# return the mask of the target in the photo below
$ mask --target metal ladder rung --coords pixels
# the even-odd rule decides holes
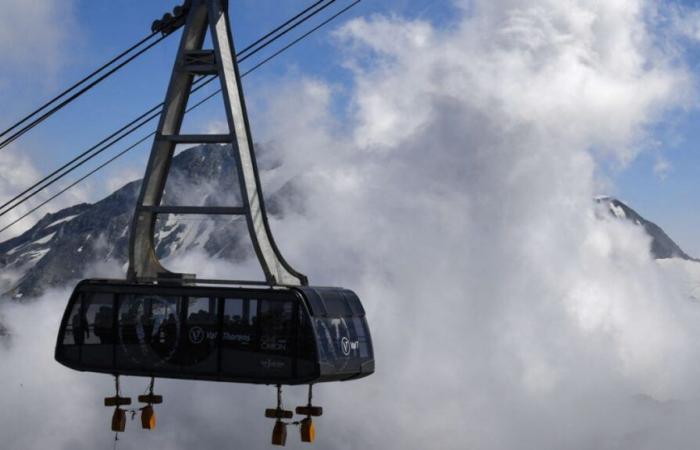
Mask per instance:
[[[216,63],[216,58],[214,50],[191,50],[184,53],[184,60],[183,65],[184,69],[191,73],[201,75],[216,75],[218,72],[218,67]]]
[[[218,74],[218,68],[216,65],[198,64],[192,64],[184,66],[187,71],[193,74],[200,75],[214,75]]]
[[[194,134],[190,135],[161,135],[159,138],[179,144],[183,144],[190,143],[194,144],[199,143],[232,143],[236,136],[229,134]]]
[[[216,60],[215,50],[211,49],[201,49],[199,50],[188,50],[184,52],[183,51],[184,61],[185,64],[214,64]]]
[[[246,215],[246,207],[225,207],[203,206],[139,206],[140,211],[156,213],[157,214],[191,214],[214,215]]]

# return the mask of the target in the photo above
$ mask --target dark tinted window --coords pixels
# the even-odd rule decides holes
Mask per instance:
[[[117,362],[120,367],[149,368],[162,366],[171,367],[179,348],[183,326],[181,322],[183,302],[180,297],[149,295],[138,295],[125,295],[119,297]]]
[[[328,317],[343,317],[352,316],[352,312],[345,298],[339,291],[333,290],[327,290],[322,293],[323,298],[327,311]]]
[[[254,299],[228,298],[224,300],[224,311],[221,350],[221,370],[228,376],[251,378],[259,377],[262,369],[259,348],[258,300]]]
[[[85,335],[85,344],[114,344],[113,321],[113,294],[96,293],[84,298],[83,307],[86,321],[88,326]]]
[[[294,339],[293,330],[293,304],[291,301],[269,300],[261,300],[259,319],[260,325],[260,350],[266,353],[284,355],[292,355]]]
[[[178,352],[178,362],[187,367],[191,366],[193,371],[216,372],[217,360],[217,346],[219,334],[218,305],[219,299],[206,297],[195,298],[189,297],[187,303],[186,321],[183,335],[184,341]]]
[[[297,314],[298,314],[298,358],[315,361],[316,360],[315,347],[315,337],[312,325],[305,309],[299,306]]]
[[[354,317],[352,321],[348,321],[348,327],[352,329],[351,333],[357,338],[358,345],[357,349],[361,358],[368,358],[372,356],[371,342],[368,335],[367,328],[367,324],[364,318]]]
[[[372,356],[372,349],[366,322],[363,318],[351,317],[353,318],[344,318],[325,318],[315,319],[316,329],[319,342],[319,351],[321,360],[335,365],[338,370],[344,370],[348,367],[346,362],[347,358],[367,358]]]
[[[62,341],[63,345],[57,356],[73,363],[79,363],[86,368],[111,368],[113,364],[113,345],[114,341],[113,318],[113,294],[89,293],[81,293],[72,307],[66,322]]]
[[[343,290],[342,294],[346,300],[354,316],[364,317],[365,313],[364,309],[359,299],[355,293],[349,290]]]
[[[79,297],[75,302],[68,316],[64,331],[63,340],[63,345],[72,345],[84,342],[84,329],[86,320],[81,324],[81,319],[82,297]]]
[[[101,293],[83,293],[75,303],[69,316],[64,335],[63,344],[104,344],[113,342],[113,295]]]
[[[308,302],[311,312],[311,314],[318,317],[327,315],[326,309],[321,298],[318,294],[314,289],[306,289],[304,292],[305,297],[307,298]]]
[[[257,322],[257,300],[231,299],[225,299],[224,304],[224,314],[222,344],[230,348],[234,348],[238,350],[251,351],[256,350],[258,341]]]
[[[80,353],[80,362],[87,367],[100,368],[112,368],[114,359],[113,302],[114,298],[113,294],[99,293],[88,293],[83,295],[83,299],[79,314],[74,319],[74,338],[83,343]]]

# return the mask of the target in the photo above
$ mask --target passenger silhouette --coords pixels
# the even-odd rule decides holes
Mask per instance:
[[[82,345],[84,342],[86,337],[90,336],[87,319],[84,308],[80,308],[80,313],[73,316],[72,321],[74,340],[77,345]]]
[[[112,344],[114,341],[112,327],[112,308],[107,306],[101,306],[95,317],[94,328],[94,334],[100,339],[100,343],[105,344]]]

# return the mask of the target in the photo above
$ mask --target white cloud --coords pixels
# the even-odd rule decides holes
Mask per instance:
[[[206,134],[224,134],[228,133],[228,123],[223,120],[214,120],[216,121],[209,122],[206,126]]]
[[[662,180],[667,178],[670,173],[673,169],[673,168],[669,160],[660,155],[657,158],[655,163],[653,167],[653,171],[656,176]]]
[[[53,72],[64,64],[66,60],[63,56],[66,52],[68,43],[72,41],[77,30],[74,17],[74,0],[34,0],[30,1],[18,0],[4,0],[2,6],[2,13],[0,17],[0,55],[2,55],[4,70],[21,71],[34,70],[38,71],[42,70]]]
[[[676,5],[675,8],[671,9],[670,16],[671,24],[674,30],[683,37],[696,41],[700,41],[700,11],[678,5]]]
[[[365,302],[376,350],[377,373],[363,381],[319,386],[316,397],[326,413],[319,421],[319,445],[325,448],[624,449],[692,448],[698,440],[700,356],[697,349],[699,308],[674,281],[678,275],[650,260],[647,236],[630,224],[597,218],[593,203],[598,159],[612,157],[624,162],[638,154],[646,127],[683,102],[690,88],[690,75],[670,64],[640,1],[621,0],[598,2],[477,1],[454,30],[439,30],[425,22],[383,17],[355,20],[340,30],[355,81],[349,121],[339,122],[332,114],[333,89],[320,79],[288,83],[271,96],[266,137],[283,163],[274,176],[298,181],[306,197],[304,214],[289,214],[271,226],[286,258],[318,284],[337,284],[356,289]],[[50,362],[51,325],[45,323],[35,335],[21,332],[0,374],[26,372],[36,393],[51,405],[32,410],[34,421],[43,423],[42,433],[27,433],[16,412],[28,409],[12,378],[2,387],[10,399],[0,422],[3,436],[12,435],[9,448],[82,447],[105,445],[109,411],[99,412],[99,397],[110,392],[107,377],[77,375]],[[271,388],[163,381],[160,386],[167,398],[160,417],[161,430],[148,434],[132,430],[122,437],[121,448],[266,447],[271,424],[256,414],[274,400]],[[14,328],[24,331],[32,316],[17,307],[6,314]],[[47,301],[32,309],[45,318],[59,315]],[[291,389],[292,406],[303,400],[303,389]],[[135,395],[145,382],[132,379],[127,391]],[[59,422],[77,438],[56,432]]]
[[[134,167],[124,167],[119,172],[111,174],[109,178],[106,181],[106,185],[107,193],[111,193],[131,182],[143,178],[143,169]]]
[[[8,201],[16,195],[23,191],[29,184],[35,181],[39,178],[39,174],[27,157],[16,155],[10,148],[5,151],[0,153],[0,173],[3,174],[0,178],[0,198],[2,198],[4,203]],[[3,216],[1,223],[3,227],[19,218],[30,210],[30,206],[26,203],[19,206]],[[27,228],[26,223],[18,223],[0,235],[7,238]],[[31,223],[31,217],[26,220]]]
[[[26,230],[47,213],[56,211],[68,206],[85,201],[88,197],[88,191],[83,187],[77,186],[33,212],[30,211],[68,184],[64,179],[63,183],[44,191],[27,201],[15,207],[9,212],[0,218],[0,229],[8,225],[28,213],[29,215],[0,234],[0,240],[8,239]],[[0,198],[4,204],[41,179],[43,175],[39,172],[28,158],[20,154],[12,144],[0,152]],[[9,205],[13,205],[17,202],[13,202]]]

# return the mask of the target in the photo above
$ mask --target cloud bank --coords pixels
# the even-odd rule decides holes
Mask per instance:
[[[291,209],[272,227],[286,257],[315,283],[353,287],[364,301],[375,343],[378,373],[362,381],[319,387],[316,397],[327,413],[318,422],[320,447],[334,449],[397,448],[484,449],[647,449],[692,447],[700,436],[698,324],[700,309],[648,255],[649,238],[631,225],[601,218],[592,201],[597,185],[596,165],[605,160],[629,161],[644,149],[645,130],[691,95],[691,76],[673,61],[669,45],[656,23],[654,5],[632,0],[600,2],[512,1],[465,1],[458,24],[447,31],[421,20],[379,16],[351,21],[335,33],[354,81],[347,118],[333,116],[334,86],[314,78],[287,81],[272,96],[260,128],[283,163],[272,175],[276,184],[290,179],[306,194],[303,209]],[[95,375],[76,374],[54,364],[50,348],[66,292],[50,294],[33,309],[12,308],[4,312],[14,326],[13,347],[0,350],[3,404],[0,425],[12,448],[94,448],[107,445],[109,411],[100,411],[100,397],[110,392],[111,380]],[[157,433],[141,432],[132,422],[119,448],[266,448],[272,424],[262,418],[262,409],[274,401],[271,388],[167,381],[158,384],[166,397]],[[134,396],[145,387],[146,380],[130,380],[125,391]],[[17,411],[31,414],[41,431],[35,434]],[[305,392],[297,387],[288,404],[301,404]],[[42,311],[39,324],[27,311]],[[290,448],[301,447],[290,435]]]
[[[3,228],[28,213],[29,215],[4,231],[0,233],[0,240],[5,240],[16,236],[30,228],[48,212],[54,212],[63,208],[85,201],[88,196],[88,192],[84,187],[78,186],[48,204],[48,208],[41,208],[34,212],[31,212],[33,208],[38,206],[66,184],[62,184],[59,188],[46,190],[31,199],[12,209],[0,218],[0,228]],[[28,157],[22,154],[14,144],[0,151],[0,198],[3,204],[13,198],[38,181],[43,176]],[[16,205],[16,200],[9,205]]]

